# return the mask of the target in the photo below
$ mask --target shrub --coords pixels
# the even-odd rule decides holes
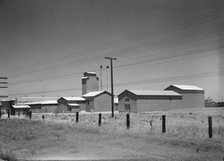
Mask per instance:
[[[0,159],[2,159],[8,161],[17,161],[17,160],[14,154],[9,150],[4,148],[0,148]]]

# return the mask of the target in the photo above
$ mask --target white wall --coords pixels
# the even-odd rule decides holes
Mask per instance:
[[[183,95],[182,93],[183,99],[183,104],[184,108],[203,108],[204,106],[204,94],[196,93],[190,94],[184,93]]]
[[[145,100],[140,99],[138,100],[137,101],[137,112],[154,111],[163,111],[177,109],[181,109],[183,107],[182,104],[182,100],[164,100],[166,99],[162,100],[149,100],[143,99]]]
[[[118,107],[118,111],[121,112],[128,112],[126,111],[125,110],[125,103],[128,103],[126,102],[125,102],[125,98],[128,98],[126,97],[122,98],[120,101],[119,99]],[[137,112],[137,106],[136,101],[130,98],[129,97],[130,111],[131,112]]]
[[[94,112],[99,112],[103,111],[101,112],[106,111],[111,111],[111,96],[105,93],[100,95],[94,99]]]

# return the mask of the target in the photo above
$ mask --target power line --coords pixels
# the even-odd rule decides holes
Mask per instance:
[[[20,84],[32,82],[41,81],[55,79],[59,78],[59,79],[66,76],[69,76],[81,74],[83,72],[72,72],[74,73],[70,73],[62,74],[58,75],[45,78],[40,79],[36,79],[32,80],[24,81],[13,83],[11,83],[11,85]],[[175,49],[178,50],[180,48],[179,50],[188,49],[189,51],[190,47],[189,45],[193,46],[199,46],[196,44],[204,41],[207,40],[202,37],[200,40],[192,42],[188,42],[187,45],[189,46],[187,46],[184,48],[177,47],[178,45],[175,44],[171,45],[167,48],[165,49],[168,50],[172,49],[175,50]],[[203,45],[208,48],[209,46],[209,44],[207,45],[208,44]],[[183,54],[180,55],[180,53],[177,53],[179,54],[175,56],[182,56]],[[178,41],[178,43],[182,43],[185,41]],[[185,53],[187,52],[184,52],[184,56],[186,55]],[[158,53],[154,54],[158,56]],[[151,55],[149,55],[149,57],[153,56]],[[118,68],[119,68],[119,66],[115,67]],[[221,34],[218,36],[222,36]],[[207,38],[208,40],[211,38]],[[148,56],[148,55],[146,56],[147,58]],[[98,69],[93,69],[96,70]],[[196,52],[195,54],[197,54]],[[128,66],[130,66],[129,64]],[[126,57],[127,59],[127,56]]]
[[[161,32],[152,32],[151,30],[147,30],[147,31],[134,34],[128,36],[123,39],[119,39],[114,41],[110,41],[108,42],[109,46],[104,43],[103,45],[102,44],[98,46],[91,48],[84,49],[83,51],[88,51],[86,55],[85,53],[85,57],[88,56],[97,56],[99,52],[100,51],[104,51],[104,50],[112,48],[117,47],[124,45],[124,43],[129,43],[134,41],[138,41],[151,36],[162,32],[160,31],[166,32],[170,29],[172,29],[174,31],[179,28],[187,25],[188,26],[192,26],[189,24],[195,23],[193,22],[198,22],[202,21],[202,22],[206,20],[210,22],[216,20],[217,14],[223,14],[223,11],[212,10],[205,13],[197,15],[194,17],[181,18],[179,19],[175,22],[167,26],[163,26],[157,29]],[[49,68],[56,68],[54,67],[65,65],[65,64],[60,64],[62,65],[57,65]],[[68,64],[74,63],[73,59],[71,63],[67,63],[66,61],[66,64]],[[76,58],[76,61],[80,61],[81,60]],[[184,23],[180,23],[184,21],[188,21]],[[100,46],[103,46],[105,47],[100,48]],[[48,68],[45,68],[46,71]],[[99,56],[103,56],[101,55],[99,55]]]
[[[4,84],[4,85],[7,85],[8,83],[6,80],[8,80],[8,77],[3,77],[3,76],[0,76],[0,80],[4,80],[0,82],[0,84]],[[0,98],[7,98],[8,96],[7,95],[0,95]],[[0,86],[1,90],[2,88],[8,88],[8,86]],[[4,81],[5,80],[5,81]]]
[[[201,51],[193,51],[190,49],[196,46],[199,46],[195,43],[199,43],[205,41],[205,39],[204,39],[194,42],[190,42],[189,41],[188,46],[180,48],[176,47],[176,45],[171,46],[168,48],[166,49],[168,50],[172,49],[173,51],[172,55],[168,55],[162,56],[164,55],[156,53],[153,55],[146,55],[144,58],[144,60],[139,62],[126,64],[118,65],[115,67],[116,69],[133,66],[135,65],[147,63],[159,61],[172,59],[178,57],[185,57],[188,55],[195,55],[199,52],[201,53]],[[41,80],[37,79],[25,81],[13,83],[10,83],[10,85],[14,85],[28,83],[41,81],[55,79],[59,78],[58,79],[68,76],[77,75],[83,73],[81,72],[73,72],[75,73],[70,73],[62,74],[50,77],[44,78],[44,79],[42,78]],[[202,45],[204,46],[203,50],[206,51],[209,49],[211,50],[210,46],[206,44]],[[183,52],[175,54],[175,50],[180,50]],[[215,49],[222,49],[218,47],[219,48],[212,48]],[[156,56],[154,59],[153,56]],[[187,51],[183,51],[186,50],[187,48]],[[189,46],[190,44],[191,46],[191,47]],[[188,51],[191,50],[191,52]],[[126,59],[128,58],[129,59],[127,56]],[[98,69],[93,69],[96,70]],[[201,50],[200,48],[199,50]],[[209,41],[209,38],[208,39]],[[150,59],[147,59],[148,58]]]
[[[193,74],[187,75],[175,76],[169,77],[157,78],[141,80],[133,81],[127,81],[123,82],[115,83],[116,87],[132,85],[138,85],[154,83],[167,82],[175,80],[175,81],[180,80],[184,80],[193,79],[202,78],[213,77],[220,76],[224,75],[224,71],[216,71],[214,72],[208,72]],[[30,92],[16,93],[8,94],[8,96],[23,95],[34,94],[51,93],[57,92],[70,91],[77,91],[82,89],[79,87],[75,87],[77,88],[70,88],[54,90],[48,90],[42,91]]]
[[[77,88],[68,88],[64,89],[50,90],[45,90],[33,92],[26,92],[16,93],[8,94],[8,96],[22,95],[35,94],[51,93],[57,92],[70,91],[77,91],[82,89],[79,87],[75,87]]]
[[[11,85],[15,85],[20,84],[34,82],[48,80],[55,79],[59,79],[63,77],[70,76],[78,74],[82,74],[80,72],[76,72],[74,73],[70,73],[62,74],[45,78],[29,80],[25,81],[11,83]],[[149,38],[149,35],[145,34],[144,33],[134,34],[136,36],[130,35],[128,38],[128,40],[132,40],[130,41],[126,41],[126,43],[129,42],[128,43],[141,40],[141,41],[145,39]],[[214,13],[209,13],[207,16],[209,17],[204,16],[207,14],[201,14],[203,15],[196,17],[194,20],[193,18],[193,22],[197,20],[205,18],[206,20],[212,18],[210,17],[214,17],[217,13],[217,11],[214,11]],[[126,67],[138,64],[146,63],[147,61],[143,61],[145,62],[139,63],[128,64]],[[171,29],[173,30],[176,28],[178,29],[179,27],[180,31],[178,31],[175,30],[175,32],[179,32],[184,29],[179,26],[176,27]],[[176,44],[175,45],[173,41],[173,46],[169,47],[170,49],[175,48],[173,49],[178,48]],[[136,49],[136,47],[132,45],[133,47],[130,49],[129,50],[125,49],[125,52],[127,52],[133,49],[133,48]],[[179,54],[177,55],[168,57],[167,59],[169,59],[173,57],[180,56]],[[155,33],[150,33],[152,34],[156,34],[153,36],[157,36],[158,38],[158,34],[159,32]],[[192,28],[196,26],[191,26],[187,25],[188,28]],[[171,33],[167,33],[167,31],[166,31],[165,35],[169,35]],[[178,40],[177,43],[181,43],[183,41]],[[157,59],[159,60],[166,60],[162,58],[164,57]],[[199,26],[201,25],[205,25],[202,23],[200,23]],[[171,41],[167,41],[168,45]],[[220,21],[219,19],[217,20],[212,20],[215,21]],[[153,60],[148,61],[150,62],[153,62]],[[152,41],[153,43],[152,37],[150,37]],[[195,42],[192,42],[192,44],[195,44]],[[117,68],[121,67],[119,66],[115,67]],[[112,48],[115,46],[111,46]],[[209,21],[208,26],[210,23]],[[189,20],[191,20],[190,17]],[[162,32],[162,33],[165,31],[165,30]],[[142,37],[141,38],[141,39],[138,38]],[[182,53],[181,57],[183,55]],[[176,22],[179,23],[181,22]],[[186,26],[187,22],[185,25]],[[161,35],[164,36],[163,34]],[[144,43],[143,46],[145,45]],[[141,44],[140,47],[142,46]],[[220,13],[222,13],[221,11]],[[167,28],[169,28],[168,26]],[[148,43],[147,45],[149,45]],[[153,59],[155,59],[154,57]],[[139,39],[136,39],[137,38]],[[120,55],[120,52],[119,53]]]
[[[174,81],[178,80],[193,79],[201,78],[214,77],[215,77],[219,75],[224,75],[224,71],[218,71],[214,72],[209,72],[201,73],[186,75],[176,76],[160,78],[149,79],[145,80],[131,81],[116,83],[114,84],[117,86],[122,86],[133,85],[146,84],[155,83],[171,81],[176,80]]]

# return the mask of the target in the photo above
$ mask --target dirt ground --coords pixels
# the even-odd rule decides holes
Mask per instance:
[[[53,160],[88,160],[115,159],[119,159],[123,160],[130,159],[138,160],[142,159],[147,160],[201,160],[219,160],[223,160],[224,156],[224,152],[219,150],[215,151],[209,151],[196,147],[192,146],[184,147],[184,141],[182,142],[176,143],[176,140],[164,141],[167,138],[162,138],[148,137],[147,139],[127,137],[115,138],[110,138],[97,135],[91,135],[91,139],[86,139],[85,133],[79,135],[71,136],[69,139],[73,141],[69,142],[60,143],[60,145],[52,145],[35,151],[35,155],[28,158],[30,159]]]

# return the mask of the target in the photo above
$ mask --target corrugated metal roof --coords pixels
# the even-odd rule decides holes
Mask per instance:
[[[13,108],[30,108],[30,106],[28,105],[12,105]]]
[[[58,103],[57,100],[45,100],[47,101],[42,101],[41,104],[57,104]]]
[[[96,74],[96,72],[86,72],[84,73],[91,74]]]
[[[56,100],[59,98],[57,97],[20,97],[22,98],[18,98],[18,102],[22,103],[22,104],[26,103],[35,102],[41,102],[51,100]]]
[[[205,90],[201,88],[193,85],[171,85],[178,88],[182,90]]]
[[[23,103],[27,105],[31,105],[42,104],[40,105],[49,104],[57,104],[57,100],[48,100],[44,101],[40,101],[34,102]]]
[[[79,104],[71,103],[67,104],[70,106],[76,106],[74,107],[81,106]]]
[[[127,90],[136,95],[142,95],[146,96],[144,95],[157,96],[181,96],[181,95],[173,91],[158,90]]]
[[[83,95],[83,97],[94,97],[106,91],[97,91],[95,92],[90,92]]]
[[[85,101],[85,99],[81,97],[61,97],[68,101]]]

